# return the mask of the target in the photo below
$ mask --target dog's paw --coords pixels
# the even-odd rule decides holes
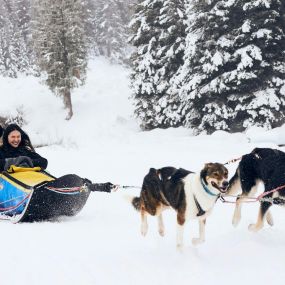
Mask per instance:
[[[146,236],[148,229],[148,227],[146,226],[141,226],[141,232],[142,236]]]
[[[181,253],[183,252],[183,248],[184,248],[183,244],[177,244],[176,246],[176,250]]]
[[[251,224],[248,226],[248,230],[252,232],[256,232],[260,230],[262,228],[260,227],[259,227],[255,224]]]
[[[147,231],[141,230],[142,237],[143,235],[145,237],[147,233]]]
[[[235,227],[237,227],[240,221],[241,217],[240,216],[238,217],[239,216],[234,216],[232,221],[232,225]]]
[[[206,240],[198,238],[194,238],[192,239],[192,243],[195,247],[196,246],[204,242]]]
[[[269,211],[266,216],[267,223],[271,226],[275,225],[274,224],[273,218],[271,213]]]
[[[158,231],[160,235],[160,236],[164,237],[165,233],[164,229],[159,229],[159,231]]]

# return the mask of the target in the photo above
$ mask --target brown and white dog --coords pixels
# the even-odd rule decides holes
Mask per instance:
[[[177,212],[177,248],[183,247],[183,232],[185,222],[191,219],[197,219],[199,222],[199,237],[192,240],[194,245],[204,242],[205,238],[205,226],[206,220],[217,200],[220,194],[225,192],[228,185],[228,171],[225,166],[219,163],[207,163],[199,174],[183,169],[177,169],[173,167],[166,167],[159,169],[150,168],[149,172],[144,178],[140,196],[132,199],[132,205],[141,213],[141,232],[145,237],[148,229],[147,218],[147,214],[153,215],[158,217],[158,230],[160,235],[164,236],[164,227],[162,215],[163,209],[172,208]]]

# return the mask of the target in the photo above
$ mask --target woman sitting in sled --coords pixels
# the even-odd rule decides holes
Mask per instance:
[[[47,168],[48,162],[46,158],[44,158],[35,152],[34,148],[31,143],[29,136],[16,124],[10,124],[4,130],[0,125],[0,138],[3,132],[3,144],[0,148],[0,172],[4,171],[8,171],[12,165],[31,168],[35,167],[39,167],[43,170]],[[117,190],[117,186],[109,182],[107,183],[96,183],[92,184],[89,180],[85,179],[88,181],[88,187],[90,191],[94,191],[109,192]]]

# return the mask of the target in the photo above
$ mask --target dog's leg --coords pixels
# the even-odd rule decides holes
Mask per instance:
[[[247,185],[243,185],[244,183],[243,181],[242,185],[243,191],[241,195],[236,199],[236,205],[233,217],[232,223],[235,228],[239,223],[241,219],[241,211],[242,203],[248,199],[246,199],[248,196],[252,196],[256,193],[257,189],[257,182],[254,182],[253,186],[252,183]]]
[[[164,236],[165,230],[164,226],[162,213],[161,212],[158,216],[158,230],[160,235],[163,236]]]
[[[233,217],[232,222],[233,226],[235,227],[239,224],[241,217],[241,209],[242,197],[238,197],[236,200],[236,204]]]
[[[147,215],[146,211],[142,210],[141,211],[141,234],[144,236],[146,236],[148,229],[147,219]]]
[[[238,168],[234,176],[230,179],[227,194],[230,195],[235,195],[242,189],[240,177],[240,172]],[[239,196],[236,200],[236,205],[233,216],[232,221],[233,226],[237,226],[241,218],[241,203],[240,198]]]
[[[177,249],[179,250],[183,248],[183,239],[184,229],[184,225],[177,224]]]
[[[206,219],[199,219],[199,238],[194,238],[192,239],[192,243],[193,245],[197,245],[204,242],[205,240],[205,229]]]
[[[246,201],[246,197],[249,195],[245,193],[241,194],[236,200],[236,204],[232,221],[233,226],[236,227],[237,227],[241,219],[241,210],[243,201]]]
[[[260,206],[257,220],[256,224],[250,224],[248,228],[250,231],[255,232],[256,232],[263,228],[264,224],[264,218],[270,206],[272,206],[273,205],[269,202],[261,202]]]
[[[183,236],[184,232],[185,216],[185,211],[181,212],[178,211],[177,216],[177,244],[177,249],[180,249],[179,250],[183,248]]]
[[[266,217],[267,223],[271,226],[275,225],[274,224],[273,218],[271,213],[269,209],[266,214]]]

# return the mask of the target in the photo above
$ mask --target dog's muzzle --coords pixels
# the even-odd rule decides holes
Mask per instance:
[[[213,187],[214,187],[222,193],[224,194],[224,192],[225,194],[229,185],[229,182],[227,181],[223,181],[221,186],[218,186],[217,183],[216,184],[213,180],[211,183]]]

